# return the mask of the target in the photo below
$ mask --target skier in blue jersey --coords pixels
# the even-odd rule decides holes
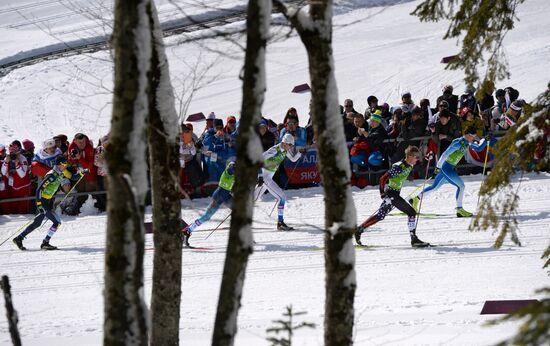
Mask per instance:
[[[456,173],[456,166],[465,154],[469,147],[478,152],[482,151],[486,146],[486,139],[481,139],[476,144],[477,138],[475,134],[476,129],[473,127],[469,127],[463,136],[455,139],[451,143],[438,160],[436,171],[439,170],[433,183],[422,190],[419,195],[411,199],[410,202],[417,211],[420,199],[425,194],[438,189],[443,183],[448,182],[457,188],[455,197],[456,201],[456,213],[457,217],[471,217],[473,214],[463,209],[462,203],[465,187],[464,182],[460,176]]]

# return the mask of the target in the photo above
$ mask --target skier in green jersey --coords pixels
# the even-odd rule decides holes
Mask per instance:
[[[23,239],[30,233],[41,226],[43,220],[48,217],[53,223],[42,243],[40,248],[44,250],[56,250],[57,248],[49,243],[50,239],[55,233],[61,224],[61,219],[54,210],[54,196],[65,178],[72,179],[78,179],[90,170],[79,168],[77,172],[73,170],[73,173],[66,168],[66,159],[62,156],[57,156],[54,168],[45,175],[43,180],[36,192],[36,205],[39,212],[35,217],[32,223],[25,228],[22,233],[12,240],[20,250],[27,250],[23,245]]]
[[[211,219],[211,218],[223,203],[230,204],[232,197],[232,192],[231,194],[235,179],[235,162],[230,161],[227,165],[220,178],[218,187],[214,192],[212,196],[212,200],[205,211],[204,214],[182,230],[184,239],[184,245],[189,247],[189,238],[194,230],[205,222]]]
[[[254,201],[258,200],[264,194],[267,189],[278,201],[278,218],[277,229],[286,231],[295,229],[287,225],[284,221],[284,210],[286,201],[286,197],[284,192],[273,179],[273,177],[279,166],[285,158],[289,158],[292,162],[296,162],[301,156],[300,152],[291,153],[291,149],[294,145],[294,138],[289,132],[283,136],[281,143],[278,144],[272,147],[263,153],[264,164],[261,170],[261,176],[264,183],[256,187],[254,193]]]
[[[394,207],[395,207],[408,215],[408,227],[411,239],[411,245],[414,247],[427,247],[431,244],[421,241],[416,235],[416,212],[411,205],[406,202],[400,195],[400,192],[404,182],[408,177],[413,167],[417,162],[419,154],[419,149],[415,146],[409,146],[405,151],[405,159],[392,165],[392,166],[380,179],[380,193],[383,201],[377,212],[375,213],[359,226],[355,234],[357,244],[362,245],[360,238],[365,229],[384,219]]]

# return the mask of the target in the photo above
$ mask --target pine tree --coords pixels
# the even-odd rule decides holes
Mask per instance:
[[[550,151],[548,147],[548,137],[550,133],[550,84],[531,106],[526,106],[524,113],[515,125],[508,129],[504,137],[500,139],[495,149],[494,165],[489,177],[480,190],[482,198],[481,208],[470,226],[470,230],[486,230],[490,228],[499,230],[494,247],[500,247],[506,236],[510,235],[513,242],[521,244],[517,231],[517,210],[519,198],[511,183],[511,178],[518,171],[550,171]],[[506,33],[513,29],[516,18],[516,8],[526,0],[464,0],[458,4],[453,0],[425,0],[420,3],[412,14],[416,15],[423,21],[438,21],[447,18],[451,23],[444,38],[462,38],[461,52],[447,67],[451,70],[464,70],[466,84],[471,85],[478,83],[482,86],[478,91],[478,95],[483,95],[487,86],[508,77],[509,73],[502,45]],[[504,318],[504,320],[527,318],[520,328],[518,334],[499,345],[541,345],[550,343],[550,298],[546,298]],[[546,260],[542,267],[550,267],[550,245],[541,257]],[[482,79],[477,73],[478,69],[485,61],[484,56],[489,56],[486,62],[486,72]],[[537,291],[550,297],[550,287]]]

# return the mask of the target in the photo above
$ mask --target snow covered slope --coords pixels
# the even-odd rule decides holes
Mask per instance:
[[[379,8],[358,8],[371,2],[364,0],[347,0],[335,12],[334,45],[336,72],[340,99],[353,98],[359,112],[365,109],[367,96],[373,94],[392,105],[399,103],[401,91],[409,90],[416,102],[425,97],[434,102],[444,84],[453,84],[459,94],[464,88],[461,72],[445,71],[440,58],[457,53],[455,42],[441,40],[446,29],[447,23],[421,23],[409,14],[415,7],[417,1]],[[51,61],[18,69],[1,79],[0,88],[2,123],[0,127],[0,144],[16,139],[29,138],[39,142],[58,133],[72,134],[85,131],[94,140],[108,132],[111,108],[112,71],[109,54],[104,52]],[[205,80],[214,80],[196,93],[186,114],[215,111],[222,118],[232,114],[237,116],[240,109],[242,85],[238,77],[242,64],[242,50],[231,43],[211,40],[197,44],[178,44],[181,38],[173,37],[166,41],[176,95],[180,95],[187,89],[182,81],[192,68],[199,70],[210,63],[216,63],[208,72]],[[550,12],[550,2],[543,0],[530,0],[521,6],[518,15],[520,21],[504,42],[512,74],[511,79],[496,85],[501,88],[511,85],[520,90],[521,96],[529,101],[544,90],[549,79],[548,69],[550,58],[550,26],[547,19]],[[263,114],[280,121],[289,107],[296,106],[302,124],[308,120],[309,94],[291,94],[292,87],[309,81],[305,51],[297,37],[269,44],[267,59],[267,93]],[[376,3],[400,3],[398,0],[381,0]],[[13,41],[7,41],[7,45],[20,50]],[[203,127],[199,124],[194,130],[200,131]]]
[[[405,216],[389,216],[363,235],[363,241],[374,247],[356,250],[357,276],[355,345],[489,345],[515,333],[518,323],[510,323],[495,327],[483,327],[484,322],[498,317],[479,314],[486,300],[513,299],[537,299],[534,290],[549,285],[548,275],[542,268],[541,254],[549,244],[550,175],[528,175],[514,184],[520,191],[520,236],[524,246],[518,247],[507,241],[499,251],[491,247],[495,237],[491,232],[468,232],[469,219],[454,218],[454,189],[446,185],[423,201],[424,212],[444,214],[438,218],[420,217],[418,229],[419,238],[442,246],[428,249],[410,249]],[[79,217],[64,217],[64,225],[51,241],[62,250],[49,252],[37,250],[47,226],[31,234],[24,243],[30,250],[21,253],[10,241],[0,248],[0,272],[10,277],[24,345],[99,345],[102,337],[103,301],[102,297],[106,216],[93,213],[90,199],[88,211]],[[268,217],[275,201],[267,195],[255,208],[254,236],[257,243],[248,267],[236,344],[250,346],[267,345],[265,329],[273,325],[272,321],[281,317],[286,306],[292,305],[295,311],[307,311],[297,320],[317,323],[317,329],[297,331],[294,345],[321,345],[323,338],[324,270],[322,219],[318,211],[324,209],[322,189],[288,190],[286,221],[297,229],[290,232],[276,231],[276,216]],[[206,235],[230,212],[225,207],[191,236],[192,244],[211,248],[206,251],[185,250],[183,257],[181,345],[210,345],[228,233],[228,222],[205,240]],[[376,187],[354,191],[359,223],[374,212],[380,202]],[[28,221],[28,216],[0,216],[0,239],[4,239]],[[465,209],[474,210],[481,176],[466,177]],[[146,300],[150,303],[152,264],[152,235],[147,235],[145,266]],[[208,198],[184,204],[183,217],[190,223],[207,204]],[[0,344],[9,344],[6,319],[0,318]],[[404,193],[409,193],[422,183],[407,184]]]

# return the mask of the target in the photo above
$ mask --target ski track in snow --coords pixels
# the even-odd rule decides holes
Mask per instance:
[[[493,343],[515,331],[517,323],[488,328],[481,325],[494,317],[478,315],[485,300],[536,298],[534,290],[548,284],[548,276],[542,268],[541,254],[550,241],[548,229],[550,193],[549,174],[528,174],[521,180],[519,227],[523,247],[516,247],[508,239],[500,250],[492,247],[495,237],[491,232],[471,232],[467,230],[470,220],[452,217],[454,209],[454,188],[446,184],[423,201],[424,212],[436,212],[448,215],[440,218],[420,218],[418,237],[441,247],[422,249],[410,249],[405,216],[388,217],[363,235],[363,242],[374,247],[356,249],[356,266],[357,276],[355,342],[359,345],[382,344],[418,344],[481,345]],[[9,241],[0,248],[0,264],[3,274],[9,275],[14,295],[14,303],[20,315],[20,328],[25,345],[38,345],[45,341],[58,345],[92,345],[100,343],[103,316],[102,297],[106,214],[96,215],[89,199],[80,217],[64,217],[64,224],[52,241],[61,250],[49,252],[37,250],[48,226],[32,233],[24,242],[30,251],[21,252]],[[284,218],[297,230],[288,232],[276,231],[276,216],[267,217],[275,200],[267,195],[255,207],[254,237],[257,242],[248,266],[236,345],[266,345],[265,331],[275,319],[280,318],[285,306],[292,304],[297,311],[308,311],[300,320],[317,323],[317,329],[297,331],[296,338],[297,345],[318,345],[322,339],[324,284],[323,218],[318,213],[324,209],[322,188],[287,190],[288,200]],[[194,246],[207,246],[210,250],[184,250],[183,257],[181,342],[194,345],[209,345],[213,325],[228,233],[228,222],[215,231],[209,239],[204,239],[225,216],[229,209],[223,207],[211,220],[194,233],[190,240]],[[380,201],[376,187],[353,191],[360,223],[378,207]],[[0,216],[0,239],[5,239],[28,220],[29,216]],[[465,208],[474,211],[481,175],[463,177],[466,183]],[[195,211],[189,208],[189,201],[183,201],[182,215],[188,223],[207,206],[209,199],[199,199],[192,202]],[[147,250],[144,264],[146,301],[150,302],[153,250]],[[0,343],[9,342],[6,321],[0,320]],[[403,195],[421,185],[421,180],[406,183]],[[152,235],[146,235],[146,248],[153,248]],[[149,209],[145,219],[151,217]]]

